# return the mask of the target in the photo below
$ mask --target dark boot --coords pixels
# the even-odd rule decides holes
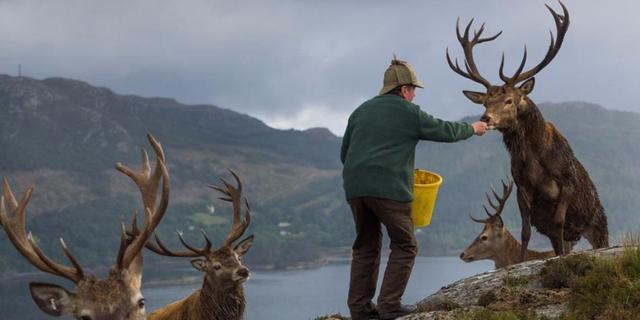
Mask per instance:
[[[352,320],[358,320],[362,319],[363,320],[376,320],[380,319],[379,316],[378,312],[374,303],[369,303],[365,308],[365,313],[361,316],[357,316],[352,314]]]
[[[395,311],[380,314],[379,317],[380,320],[392,320],[403,316],[408,315],[416,311],[417,307],[413,305],[402,305],[399,309],[393,310]]]

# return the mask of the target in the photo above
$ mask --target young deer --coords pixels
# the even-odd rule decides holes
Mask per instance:
[[[495,268],[500,268],[517,263],[521,262],[521,254],[522,246],[511,234],[504,224],[501,218],[501,214],[513,187],[513,182],[510,178],[507,185],[502,180],[503,190],[503,194],[500,198],[492,187],[491,191],[499,204],[495,205],[488,194],[486,194],[487,202],[495,211],[492,215],[484,204],[483,207],[488,217],[487,219],[478,219],[470,217],[473,221],[484,224],[484,228],[472,243],[461,253],[460,257],[464,262],[469,262],[487,259],[494,261]],[[526,249],[524,261],[541,259],[555,256],[555,251],[550,251],[540,252]]]
[[[26,208],[34,188],[29,187],[18,203],[5,177],[3,180],[3,195],[0,199],[0,223],[15,247],[30,263],[40,270],[72,281],[75,286],[75,292],[71,292],[58,285],[34,282],[30,283],[31,294],[38,307],[46,313],[53,316],[67,315],[82,320],[133,320],[146,319],[145,301],[140,291],[142,271],[142,249],[163,216],[167,207],[169,196],[169,177],[164,160],[163,148],[151,135],[147,136],[157,155],[155,170],[151,173],[147,154],[143,151],[143,170],[136,173],[118,162],[117,169],[134,180],[141,192],[145,213],[144,229],[134,241],[128,241],[122,225],[121,241],[116,263],[106,279],[99,279],[85,272],[62,239],[59,240],[64,253],[74,267],[62,265],[48,258],[38,246],[32,235],[25,230],[25,216]],[[156,207],[157,191],[162,180],[161,197]],[[10,212],[5,212],[7,204]]]
[[[242,185],[238,176],[230,170],[237,183],[237,187],[233,187],[230,183],[221,178],[225,188],[210,185],[209,187],[220,192],[225,196],[219,198],[233,203],[233,223],[232,228],[221,248],[216,250],[212,249],[212,243],[203,231],[204,239],[206,243],[204,248],[194,248],[183,239],[182,234],[178,233],[179,240],[188,250],[178,252],[169,250],[156,235],[155,242],[151,241],[147,242],[147,248],[160,255],[172,257],[202,257],[191,261],[192,266],[197,270],[205,273],[202,288],[196,291],[186,298],[165,306],[152,313],[148,319],[165,320],[231,320],[242,319],[246,305],[243,288],[243,283],[248,280],[250,274],[249,269],[242,264],[240,259],[250,248],[254,238],[252,235],[239,242],[236,246],[232,248],[234,242],[241,237],[250,224],[250,209],[248,200],[244,198],[245,208],[245,218],[241,220]],[[132,234],[136,234],[138,230],[133,230]]]
[[[463,35],[456,29],[458,39],[464,51],[466,72],[461,69],[457,63],[452,63],[447,50],[447,60],[451,68],[457,73],[486,87],[486,93],[467,91],[463,91],[464,95],[475,103],[482,104],[486,109],[480,120],[502,133],[504,143],[511,157],[511,173],[518,188],[517,199],[522,219],[522,245],[521,258],[524,258],[530,237],[532,224],[543,234],[550,238],[554,251],[558,254],[566,254],[572,249],[572,245],[584,235],[594,248],[608,247],[607,220],[595,187],[586,170],[576,158],[568,142],[551,123],[546,122],[538,108],[527,95],[532,92],[534,85],[534,76],[553,60],[560,48],[569,25],[569,14],[562,2],[563,15],[558,14],[548,6],[556,25],[557,39],[551,33],[551,41],[547,53],[541,62],[531,69],[523,72],[527,55],[526,46],[521,64],[511,78],[503,74],[504,55],[499,69],[500,77],[506,84],[495,86],[481,76],[473,58],[473,47],[477,44],[494,40],[499,36],[501,32],[490,38],[480,38],[484,29],[484,25],[469,39],[469,30],[473,20],[467,25]]]

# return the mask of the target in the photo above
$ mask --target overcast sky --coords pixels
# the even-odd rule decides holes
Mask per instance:
[[[254,116],[275,127],[301,129],[322,126],[342,136],[349,113],[365,100],[375,95],[381,87],[383,73],[394,53],[412,64],[425,86],[414,101],[436,117],[453,120],[482,111],[462,97],[461,90],[479,90],[484,88],[457,75],[446,65],[445,48],[449,48],[454,57],[462,58],[462,51],[455,37],[455,22],[458,15],[465,24],[471,17],[486,24],[486,36],[502,30],[504,34],[495,41],[479,45],[476,50],[476,60],[485,78],[499,84],[498,69],[501,52],[506,52],[507,70],[512,72],[519,62],[525,42],[529,50],[529,67],[541,60],[548,44],[548,29],[555,29],[551,16],[541,0],[389,1],[222,1],[202,0],[160,1],[124,0],[94,1],[0,0],[0,72],[15,75],[21,63],[24,75],[36,78],[59,77],[73,78],[113,89],[116,93],[169,97],[188,104],[212,104]],[[571,16],[571,24],[562,48],[554,61],[536,77],[536,88],[530,96],[535,102],[582,100],[597,103],[611,109],[640,111],[635,95],[640,90],[640,1],[565,0]],[[549,0],[549,4],[559,12],[559,3]]]

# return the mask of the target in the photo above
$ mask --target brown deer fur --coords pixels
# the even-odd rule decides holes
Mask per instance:
[[[149,320],[237,320],[243,318],[246,302],[244,297],[243,284],[249,277],[249,269],[242,265],[240,259],[250,248],[254,237],[252,235],[239,242],[235,247],[231,247],[234,241],[240,238],[249,225],[250,221],[250,208],[245,197],[245,218],[240,220],[242,185],[238,176],[232,170],[231,172],[237,182],[236,188],[223,179],[224,187],[209,186],[223,194],[222,199],[233,203],[233,226],[222,247],[216,250],[212,249],[208,237],[204,234],[206,245],[201,249],[193,247],[186,243],[180,234],[178,234],[181,242],[188,250],[178,252],[170,250],[160,242],[158,237],[147,243],[147,248],[161,255],[175,257],[201,257],[192,261],[193,267],[205,274],[202,287],[186,298],[165,306],[151,314]],[[138,233],[134,230],[133,234]]]
[[[575,156],[567,140],[551,124],[546,123],[537,107],[530,99],[526,98],[520,108],[524,111],[518,115],[518,125],[508,129],[502,129],[504,143],[511,156],[511,170],[518,187],[518,202],[523,220],[522,233],[522,242],[527,244],[530,236],[530,223],[540,232],[549,237],[556,253],[560,254],[570,250],[571,244],[577,242],[583,234],[594,248],[608,247],[607,220],[595,187],[587,172]]]
[[[511,157],[511,172],[518,189],[517,198],[522,220],[522,257],[524,257],[530,237],[532,224],[540,232],[550,238],[555,252],[560,255],[569,252],[575,242],[583,235],[595,249],[608,246],[607,220],[594,185],[585,169],[577,159],[567,141],[553,125],[545,121],[538,108],[527,96],[533,90],[535,81],[533,76],[551,62],[559,50],[569,25],[569,12],[562,3],[563,15],[558,14],[548,6],[556,25],[557,39],[552,36],[548,51],[541,63],[524,72],[527,54],[526,49],[520,65],[512,78],[503,74],[504,56],[500,68],[500,77],[506,84],[499,86],[494,86],[481,76],[473,59],[473,47],[477,44],[493,40],[501,34],[488,38],[480,38],[484,25],[470,38],[469,31],[472,21],[467,26],[462,36],[458,29],[458,39],[464,49],[466,72],[452,62],[447,51],[447,60],[451,68],[457,73],[486,87],[486,93],[467,91],[462,91],[472,102],[484,105],[486,109],[481,118],[489,127],[499,130],[503,135],[503,141]]]
[[[149,134],[148,139],[155,151],[157,157],[155,169],[151,170],[147,153],[143,151],[143,170],[134,171],[118,162],[117,169],[132,179],[139,188],[143,201],[145,212],[145,220],[143,230],[139,232],[139,238],[127,240],[123,231],[116,264],[110,271],[107,278],[101,279],[85,272],[64,242],[60,239],[63,251],[73,267],[66,266],[50,259],[43,253],[31,235],[25,228],[26,208],[31,196],[33,188],[28,188],[19,203],[15,198],[7,179],[3,179],[0,201],[0,224],[16,249],[33,265],[40,270],[69,280],[76,286],[73,293],[58,285],[45,283],[32,282],[29,286],[33,300],[42,311],[53,316],[70,316],[76,319],[111,320],[146,320],[145,301],[140,291],[143,261],[141,251],[155,228],[162,218],[168,205],[169,193],[169,178],[164,159],[164,153],[160,144]],[[161,197],[156,206],[156,197],[160,190]]]
[[[504,225],[500,226],[494,225],[492,226],[486,226],[472,244],[461,253],[460,257],[463,261],[468,262],[483,260],[490,260],[494,261],[495,268],[501,268],[524,261],[543,259],[556,256],[555,252],[552,250],[542,252],[526,249],[524,259],[521,259],[522,244],[516,240]],[[494,242],[491,247],[481,248],[487,244],[481,244],[486,241],[481,240],[483,235],[491,237],[498,238],[498,242]]]
[[[221,320],[226,319],[230,320],[237,319],[242,319],[245,310],[246,302],[244,297],[243,284],[247,278],[233,280],[231,276],[223,277],[218,277],[206,274],[204,278],[202,288],[194,292],[186,298],[170,304],[154,312],[149,316],[149,320],[187,320],[202,319]],[[228,251],[225,253],[232,264],[239,262],[235,253]]]
[[[501,215],[505,203],[512,189],[513,182],[510,180],[509,185],[504,187],[505,192],[501,198],[496,195],[499,205],[496,207],[492,202],[488,203],[497,210],[493,215],[487,211],[488,218],[483,220],[472,218],[473,221],[484,224],[484,226],[481,232],[467,248],[461,253],[460,257],[464,262],[469,262],[488,259],[494,261],[495,267],[500,268],[517,263],[521,262],[521,256],[522,246],[511,234],[504,224]],[[524,261],[541,259],[555,256],[555,251],[550,251],[540,252],[526,249],[525,254]]]

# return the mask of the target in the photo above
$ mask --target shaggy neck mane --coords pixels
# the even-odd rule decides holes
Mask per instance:
[[[241,283],[231,288],[224,290],[222,286],[217,285],[205,279],[200,293],[199,302],[199,306],[201,317],[200,319],[215,320],[231,320],[242,319],[244,312],[246,302],[244,296],[243,287]]]
[[[545,121],[541,113],[533,101],[526,97],[525,102],[527,105],[524,111],[518,115],[517,122],[513,127],[503,132],[503,141],[510,154],[519,158],[524,158],[526,153],[529,152],[534,151],[533,148],[544,145],[545,133]]]

